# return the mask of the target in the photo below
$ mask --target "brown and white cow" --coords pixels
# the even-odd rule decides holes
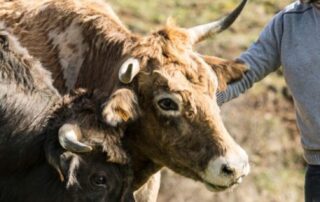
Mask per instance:
[[[169,23],[161,29],[144,36],[131,33],[121,22],[108,5],[101,1],[82,0],[0,0],[0,25],[18,36],[23,46],[27,48],[30,54],[38,58],[52,74],[55,86],[62,94],[76,87],[100,89],[113,95],[106,102],[103,109],[105,120],[111,124],[118,125],[128,121],[134,121],[127,129],[128,134],[126,138],[127,146],[132,155],[135,178],[135,190],[142,186],[152,174],[158,171],[161,167],[166,166],[183,175],[202,182],[210,189],[216,191],[223,190],[241,181],[249,173],[249,167],[247,154],[233,139],[227,131],[220,117],[220,112],[215,96],[217,90],[226,86],[227,83],[242,76],[245,69],[244,65],[236,62],[223,60],[219,58],[201,55],[193,50],[193,45],[216,33],[220,32],[230,26],[240,13],[246,3],[245,0],[228,16],[217,21],[187,29],[181,28]],[[120,86],[128,89],[118,90]]]

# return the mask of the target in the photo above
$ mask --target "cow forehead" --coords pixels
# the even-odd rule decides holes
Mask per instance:
[[[217,80],[216,76],[214,79],[214,74],[211,75],[211,71],[200,71],[188,70],[179,68],[177,69],[172,69],[168,70],[164,69],[158,70],[153,71],[154,83],[154,88],[159,88],[163,87],[172,92],[187,92],[192,95],[196,96],[197,95],[202,95],[200,94],[209,95],[211,98],[214,94],[216,89]]]
[[[211,68],[198,53],[192,50],[192,45],[189,43],[188,36],[185,30],[177,27],[167,26],[167,27],[148,36],[142,39],[139,43],[132,47],[132,56],[140,58],[142,66],[147,66],[147,71],[154,71],[161,74],[160,81],[166,81],[170,88],[177,91],[184,90],[196,91],[213,95],[218,85],[216,75]],[[161,77],[167,78],[165,80]]]
[[[198,54],[190,51],[186,51],[185,56],[185,61],[181,62],[177,62],[175,61],[171,62],[167,62],[164,60],[163,64],[161,64],[152,72],[156,74],[155,79],[159,81],[162,81],[162,85],[167,84],[170,89],[177,91],[196,91],[200,93],[207,93],[211,95],[214,93],[217,88],[218,84],[218,80],[216,74],[208,64],[204,62],[202,58],[198,56]]]

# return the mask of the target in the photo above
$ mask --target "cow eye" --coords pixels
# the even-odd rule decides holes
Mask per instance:
[[[169,98],[165,98],[163,99],[162,99],[158,101],[158,106],[159,104],[160,108],[166,111],[177,111],[178,109],[178,104]]]
[[[102,175],[94,175],[91,177],[91,181],[94,185],[99,186],[105,186],[107,182],[106,176]]]

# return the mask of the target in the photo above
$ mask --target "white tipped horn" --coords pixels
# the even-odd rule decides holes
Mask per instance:
[[[206,24],[193,27],[188,29],[190,40],[192,44],[195,44],[217,33],[219,33],[223,31],[233,24],[231,23],[233,23],[237,18],[243,9],[247,2],[247,0],[242,0],[242,1],[237,7],[237,8],[232,11],[228,16],[224,17],[219,20]]]
[[[92,151],[92,147],[82,143],[78,140],[81,136],[81,132],[78,126],[77,125],[69,124],[64,124],[59,130],[59,142],[62,147],[67,150],[73,152],[81,153],[88,152]]]
[[[124,62],[120,68],[119,73],[119,80],[123,83],[127,84],[131,83],[135,76],[139,73],[140,69],[140,64],[138,60],[134,58],[129,58]]]

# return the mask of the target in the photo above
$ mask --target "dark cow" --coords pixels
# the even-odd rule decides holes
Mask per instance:
[[[61,98],[50,83],[48,72],[43,69],[40,63],[27,54],[26,50],[19,46],[15,38],[4,31],[0,31],[0,174],[0,201],[28,202],[47,201],[63,202],[78,201],[111,201],[115,202],[124,201],[133,201],[133,195],[130,184],[132,178],[126,154],[121,145],[122,129],[110,127],[101,121],[100,109],[96,107],[101,102],[101,98],[95,93],[86,92],[81,90]]]
[[[248,156],[244,150],[235,142],[226,129],[221,119],[219,107],[216,102],[216,93],[218,89],[223,89],[230,81],[240,78],[245,70],[245,66],[235,61],[229,61],[214,57],[201,55],[192,49],[194,45],[208,37],[222,31],[231,25],[245,6],[247,0],[242,0],[241,4],[229,15],[217,21],[187,29],[169,23],[161,29],[144,36],[132,33],[126,28],[108,5],[102,1],[96,0],[0,0],[0,25],[16,35],[30,54],[39,59],[52,74],[54,85],[61,93],[80,87],[92,89],[99,89],[112,97],[104,104],[103,115],[106,122],[115,126],[133,120],[126,132],[125,140],[132,159],[134,174],[134,189],[136,190],[144,184],[151,175],[166,166],[178,173],[204,183],[210,190],[217,191],[224,190],[240,182],[249,172]],[[127,90],[118,91],[125,86]]]

